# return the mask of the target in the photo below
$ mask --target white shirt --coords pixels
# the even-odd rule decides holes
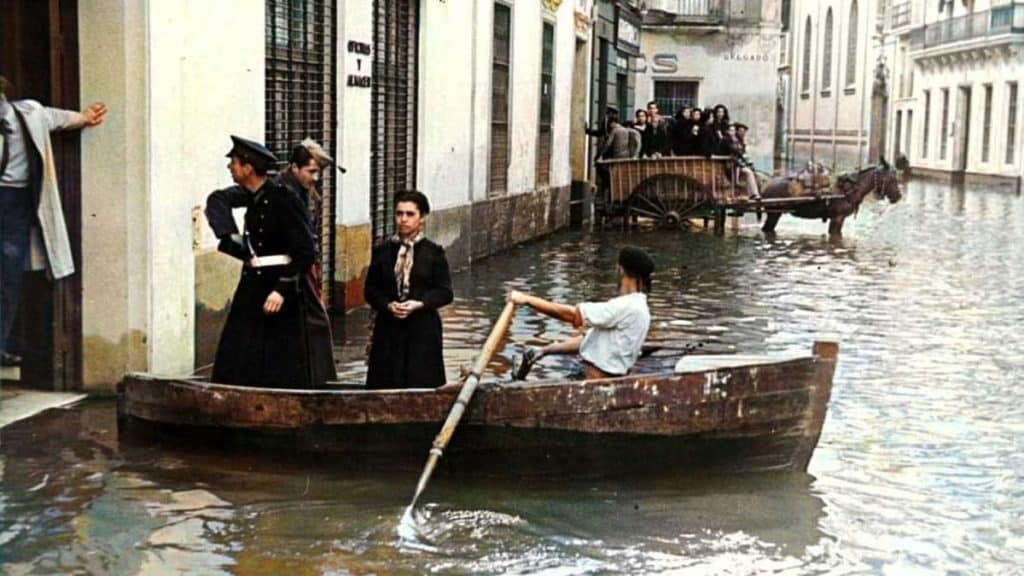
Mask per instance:
[[[0,155],[4,147],[8,147],[9,153],[9,159],[7,169],[0,177],[0,185],[19,188],[27,188],[30,184],[30,174],[29,159],[26,147],[26,139],[12,105],[8,102],[6,115],[4,117],[12,131],[10,135],[0,135]]]
[[[614,375],[624,375],[628,373],[639,356],[650,325],[650,315],[647,302],[647,295],[641,291],[629,294],[621,295],[606,302],[596,303],[580,303],[579,307],[585,326],[589,327],[581,344],[580,351],[581,357],[606,373]]]

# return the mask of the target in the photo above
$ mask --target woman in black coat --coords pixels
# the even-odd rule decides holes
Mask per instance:
[[[430,209],[426,196],[420,192],[410,191],[397,194],[395,200],[396,235],[374,248],[364,290],[365,299],[376,313],[369,357],[366,387],[370,389],[405,388],[436,388],[446,383],[443,355],[442,325],[438,310],[453,300],[449,268],[443,248],[423,236],[425,218]]]

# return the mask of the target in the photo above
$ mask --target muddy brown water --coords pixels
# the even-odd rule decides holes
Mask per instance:
[[[395,527],[413,489],[421,462],[410,462],[408,470],[352,469],[339,457],[282,458],[250,451],[228,453],[202,446],[164,447],[118,440],[113,403],[93,401],[18,423],[0,432],[0,571],[6,574],[138,573],[325,574],[411,573],[648,574],[1019,573],[1024,562],[1024,334],[1024,207],[1018,195],[914,182],[898,206],[867,202],[839,244],[825,239],[823,223],[782,219],[776,238],[763,238],[752,219],[720,238],[705,232],[565,232],[484,261],[455,277],[456,301],[444,313],[449,374],[470,363],[512,286],[570,302],[613,295],[615,252],[624,241],[643,245],[657,255],[651,340],[671,347],[698,342],[709,352],[807,350],[816,338],[837,338],[842,345],[830,412],[808,473],[717,475],[677,472],[640,477],[547,479],[440,474],[428,490],[411,539],[399,539]],[[502,379],[518,346],[567,336],[566,327],[520,310],[509,342],[491,365]],[[338,358],[344,377],[361,378],[367,315],[358,311],[346,317]],[[556,375],[567,365],[554,357],[539,364],[536,376]]]

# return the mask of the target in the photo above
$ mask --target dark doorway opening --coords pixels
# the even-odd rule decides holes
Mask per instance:
[[[11,349],[24,357],[20,373],[22,383],[36,387],[61,390],[80,389],[82,377],[81,368],[81,200],[80,141],[78,132],[59,132],[52,135],[53,152],[63,208],[76,269],[76,274],[55,282],[48,280],[43,272],[28,272],[11,345]],[[79,110],[78,27],[77,0],[0,0],[0,72],[15,84],[18,98],[36,99],[48,106]]]

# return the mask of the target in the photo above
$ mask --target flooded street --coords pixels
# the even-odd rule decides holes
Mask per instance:
[[[618,247],[627,242],[642,245],[656,255],[650,340],[667,348],[698,343],[707,352],[808,350],[815,339],[837,339],[841,349],[827,421],[807,474],[696,475],[680,473],[628,478],[522,480],[510,469],[507,477],[439,473],[426,494],[415,541],[400,540],[395,529],[423,464],[417,459],[404,471],[353,470],[338,456],[292,458],[191,447],[170,449],[118,439],[114,402],[93,401],[17,423],[0,432],[0,572],[7,574],[101,573],[364,574],[371,573],[690,574],[1017,573],[1024,564],[1024,329],[1024,200],[1016,195],[913,181],[898,206],[868,201],[846,225],[844,241],[828,242],[825,223],[782,218],[776,238],[764,238],[752,216],[720,238],[707,231],[565,232],[481,262],[455,278],[456,301],[443,312],[449,380],[472,361],[512,287],[564,302],[609,298],[616,290],[614,265]],[[523,344],[538,344],[568,335],[566,326],[521,309],[490,378],[507,379],[511,360]],[[363,375],[368,315],[364,309],[347,316],[338,358],[344,380]],[[546,358],[533,370],[536,378],[566,370],[564,359]]]

